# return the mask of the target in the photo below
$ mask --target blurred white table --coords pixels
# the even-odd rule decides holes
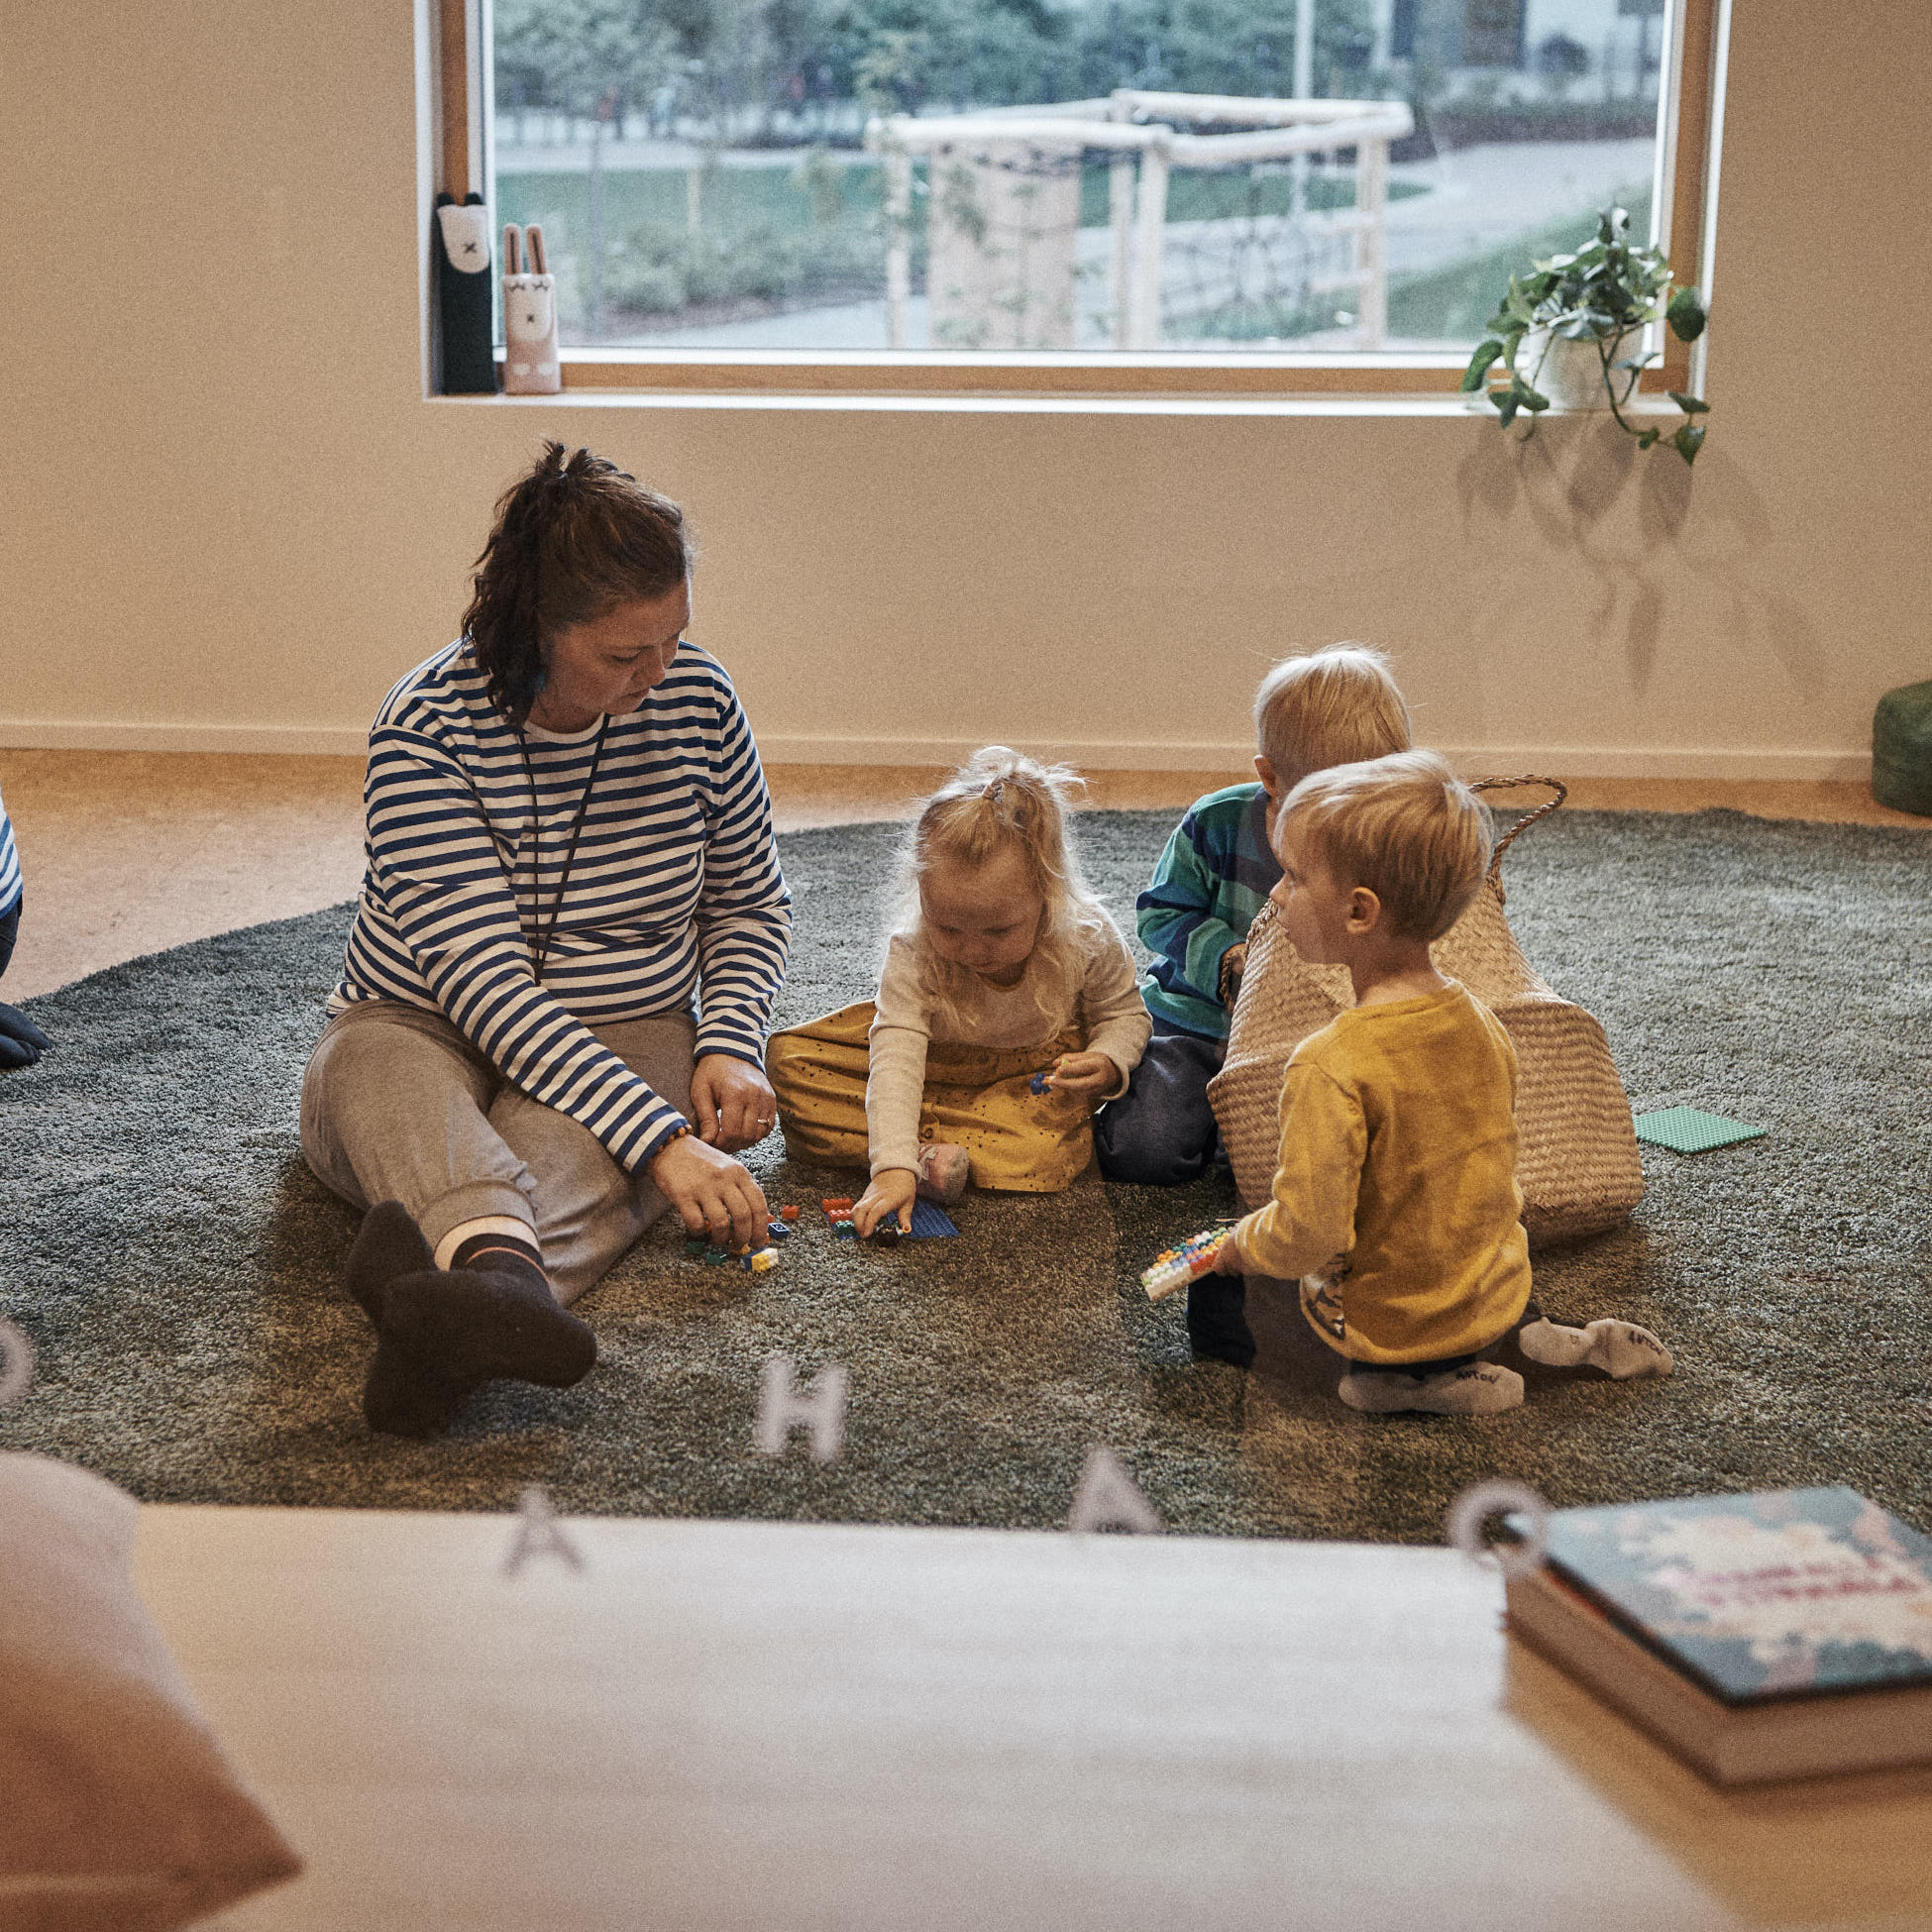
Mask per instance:
[[[136,1575],[210,1720],[309,1865],[304,1877],[214,1921],[225,1928],[388,1932],[782,1928],[1402,1928],[1932,1927],[1932,1772],[1720,1795],[1500,1633],[1500,1584],[1447,1550],[683,1521],[569,1520],[586,1570],[544,1557],[505,1577],[513,1517],[153,1506],[144,1509]]]

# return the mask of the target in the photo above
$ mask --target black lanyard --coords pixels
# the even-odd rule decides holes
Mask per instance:
[[[540,929],[533,942],[526,931],[525,937],[534,954],[534,977],[541,983],[548,952],[561,910],[599,766],[609,721],[607,714],[600,720],[589,776],[572,824],[564,865],[547,924],[542,921],[543,890],[541,874],[541,819],[533,765],[523,731],[517,733],[526,770],[532,817],[533,863],[533,898]]]

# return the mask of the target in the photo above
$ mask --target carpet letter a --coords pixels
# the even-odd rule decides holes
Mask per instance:
[[[504,1564],[504,1575],[515,1576],[526,1561],[545,1556],[554,1556],[575,1570],[582,1571],[586,1567],[583,1556],[564,1534],[546,1489],[538,1484],[525,1485],[521,1493],[515,1538]]]
[[[1147,1534],[1161,1533],[1163,1526],[1155,1510],[1113,1451],[1102,1445],[1090,1447],[1073,1500],[1067,1528],[1072,1532],[1087,1532],[1115,1529]]]

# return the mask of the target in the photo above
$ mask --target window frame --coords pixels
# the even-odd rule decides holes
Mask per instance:
[[[1442,399],[1457,392],[1467,357],[1418,352],[1032,352],[691,350],[566,347],[561,354],[563,398],[647,391],[657,393],[949,398],[1023,396],[1076,402],[1084,398],[1291,400],[1352,397]],[[1722,111],[1721,56],[1730,0],[1666,0],[1654,203],[1658,235],[1679,285],[1706,287]],[[432,165],[438,181],[460,201],[488,178],[488,0],[436,0],[433,18],[435,114]],[[1664,359],[1642,375],[1638,400],[1695,388],[1704,344],[1688,345],[1659,328]]]

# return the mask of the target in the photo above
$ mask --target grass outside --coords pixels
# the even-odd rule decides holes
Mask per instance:
[[[1598,210],[1594,208],[1533,232],[1501,248],[1430,272],[1391,280],[1388,308],[1390,337],[1449,341],[1474,347],[1506,289],[1511,273],[1526,269],[1534,260],[1579,248],[1593,236]],[[1633,235],[1649,235],[1653,191],[1647,183],[1617,197],[1630,213]]]
[[[688,229],[688,173],[680,169],[608,171],[604,176],[605,293],[611,321],[629,315],[697,321],[738,312],[768,312],[789,302],[867,299],[884,293],[883,179],[875,162],[833,163],[796,167],[712,168],[700,177],[700,229]],[[1580,245],[1591,233],[1596,211],[1580,209],[1575,216],[1443,268],[1391,280],[1388,329],[1392,338],[1474,344],[1512,273],[1537,258]],[[497,177],[499,212],[505,222],[542,224],[552,264],[559,270],[560,318],[566,340],[584,340],[588,317],[589,181],[582,173],[517,173]],[[1179,172],[1170,183],[1169,221],[1226,220],[1287,212],[1292,185],[1288,172]],[[1333,307],[1251,302],[1179,323],[1169,331],[1176,340],[1282,341],[1336,327]],[[1107,225],[1109,169],[1101,163],[1082,172],[1081,226]],[[1310,204],[1319,210],[1351,204],[1352,182],[1317,171],[1310,179]],[[1647,184],[1621,197],[1639,234],[1648,230],[1652,194]],[[1397,183],[1396,199],[1425,190]],[[921,248],[913,260],[915,281],[922,275]]]

